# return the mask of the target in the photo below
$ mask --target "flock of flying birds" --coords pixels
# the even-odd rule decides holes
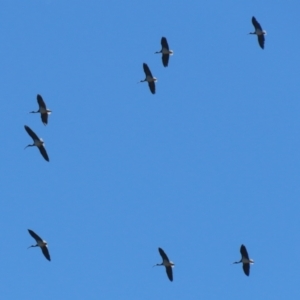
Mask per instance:
[[[161,45],[162,47],[161,51],[155,52],[155,54],[158,53],[162,53],[162,62],[164,67],[167,67],[169,62],[169,55],[173,55],[173,51],[169,49],[169,46],[166,38],[162,37],[161,41]],[[258,42],[261,48],[264,49],[265,38],[264,35],[266,35],[266,31],[264,31],[259,23],[254,16],[253,18],[252,16],[252,23],[256,31],[248,33],[257,35],[258,39]],[[152,94],[155,94],[155,83],[157,80],[157,78],[153,76],[150,70],[150,69],[146,63],[143,63],[143,69],[146,76],[146,78],[145,79],[140,81],[141,82],[148,82],[149,88]]]
[[[35,146],[38,148],[45,160],[49,162],[49,157],[44,146],[43,140],[36,135],[36,134],[29,126],[25,125],[25,129],[29,135],[33,140],[33,144],[29,144],[24,148]],[[254,260],[250,259],[246,248],[243,244],[240,246],[241,260],[233,263],[233,264],[237,264],[242,263],[245,275],[249,276],[250,272],[250,265],[254,263]],[[161,264],[157,264],[153,266],[165,266],[167,275],[170,281],[173,281],[173,268],[175,264],[170,260],[162,248],[157,248],[163,260]],[[37,97],[37,101],[40,108],[36,111],[32,111],[29,113],[40,113],[42,122],[44,125],[48,125],[48,115],[51,114],[51,110],[48,109],[42,97],[38,93]],[[27,248],[36,247],[40,247],[46,259],[50,261],[50,256],[47,245],[47,242],[44,240],[33,231],[28,229],[29,234],[36,240],[36,244]],[[166,38],[162,36],[161,41],[162,49],[154,53],[162,53],[162,62],[164,67],[167,67],[169,62],[169,56],[173,55],[173,51],[169,49],[169,46]],[[257,35],[259,46],[264,49],[265,35],[266,33],[258,22],[255,17],[252,17],[252,23],[256,31],[248,33]],[[157,80],[152,74],[147,64],[143,62],[143,67],[146,77],[145,79],[139,82],[148,82],[149,88],[152,94],[155,94],[155,83]]]

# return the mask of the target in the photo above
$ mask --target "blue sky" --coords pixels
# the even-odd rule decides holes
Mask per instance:
[[[298,295],[299,235],[299,179],[299,130],[300,126],[299,81],[299,1],[155,1],[84,1],[4,1],[0,8],[1,62],[0,76],[1,140],[1,249],[0,294],[3,299],[28,299],[40,296],[44,299],[240,299],[296,299]],[[29,125],[45,142],[50,159],[48,164],[35,148],[22,149],[32,141],[23,128]],[[48,241],[52,261],[48,262],[37,248],[25,249],[35,242],[27,232],[28,227]],[[250,256],[255,260],[249,278],[243,274],[242,266],[230,264],[240,258],[239,248],[242,243],[246,245]],[[151,268],[161,261],[157,247],[163,248],[175,265],[173,283],[169,282],[163,268]],[[46,127],[41,123],[39,115],[27,113],[37,109],[36,96],[39,92],[52,112]],[[259,48],[256,37],[247,34],[254,29],[250,20],[254,15],[267,32],[265,50]],[[151,94],[146,83],[137,84],[144,76],[142,65],[145,61],[158,79],[155,96]],[[168,69],[162,66],[160,55],[153,54],[161,49],[160,38],[165,35],[173,52]]]

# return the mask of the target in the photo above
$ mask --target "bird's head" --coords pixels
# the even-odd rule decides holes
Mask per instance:
[[[153,81],[156,82],[158,81],[156,77],[153,77]]]

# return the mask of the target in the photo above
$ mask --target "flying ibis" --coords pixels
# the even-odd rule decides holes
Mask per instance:
[[[161,44],[162,48],[161,51],[154,52],[156,53],[154,54],[162,53],[162,62],[164,67],[166,67],[168,66],[169,58],[170,55],[173,55],[173,51],[171,50],[169,50],[169,46],[166,38],[164,37],[162,37],[161,40]]]
[[[46,108],[46,105],[41,95],[38,94],[37,96],[37,100],[39,107],[40,108],[36,111],[32,111],[29,113],[40,113],[41,115],[41,119],[43,124],[46,125],[48,124],[48,114],[51,114],[52,111]]]
[[[255,31],[254,32],[250,32],[249,34],[253,34],[257,35],[258,38],[258,42],[261,48],[264,49],[264,45],[265,39],[264,35],[266,35],[266,31],[262,29],[261,25],[259,23],[253,15],[252,19],[252,23],[255,29]]]
[[[49,162],[49,158],[47,153],[44,147],[44,141],[40,138],[26,125],[25,124],[25,129],[30,136],[33,140],[34,143],[32,144],[27,145],[24,149],[26,149],[28,147],[37,146],[40,152],[41,153],[45,160]]]
[[[160,248],[158,248],[158,250],[163,260],[163,261],[161,264],[157,264],[153,266],[165,266],[167,275],[170,281],[173,281],[173,273],[172,268],[173,268],[175,264],[171,261],[169,259],[165,252]]]
[[[250,273],[250,264],[253,264],[255,260],[249,259],[248,253],[246,247],[242,244],[240,248],[240,252],[242,256],[240,261],[232,263],[234,264],[243,263],[243,268],[244,272],[248,277]]]
[[[28,249],[32,247],[40,247],[43,253],[47,260],[51,261],[50,256],[47,245],[47,242],[42,239],[33,231],[29,229],[28,230],[29,234],[35,239],[37,244],[35,245],[29,246]]]
[[[145,79],[140,81],[141,82],[146,82],[147,80],[151,93],[154,94],[155,94],[155,83],[157,80],[157,78],[153,77],[151,72],[147,64],[145,63],[143,63],[143,67],[146,77]]]

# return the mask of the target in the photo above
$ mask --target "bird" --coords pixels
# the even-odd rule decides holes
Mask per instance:
[[[31,137],[32,138],[34,143],[32,144],[27,145],[24,149],[26,149],[28,147],[37,146],[40,152],[44,158],[45,160],[49,162],[49,158],[45,148],[44,145],[44,141],[40,138],[26,125],[24,127],[27,132]]]
[[[52,111],[46,108],[46,105],[41,95],[38,94],[37,96],[37,100],[39,107],[40,108],[36,111],[32,111],[29,113],[40,113],[41,115],[41,119],[43,124],[46,125],[48,124],[48,115],[51,114]]]
[[[261,25],[259,23],[253,15],[252,19],[252,23],[256,31],[248,33],[251,34],[256,34],[258,38],[258,42],[261,48],[264,49],[264,45],[265,39],[264,35],[266,35],[266,31],[262,29]]]
[[[170,55],[173,55],[173,51],[171,50],[169,50],[169,46],[166,38],[164,37],[161,38],[161,43],[162,47],[161,51],[154,52],[156,53],[154,54],[162,53],[162,62],[164,67],[166,67],[168,66],[169,58]]]
[[[155,94],[155,83],[157,80],[157,78],[153,77],[151,72],[147,64],[145,63],[143,63],[143,67],[146,77],[145,79],[140,81],[141,82],[146,82],[147,80],[151,93],[154,94]]]
[[[241,260],[237,262],[232,263],[234,264],[243,263],[243,268],[244,272],[248,277],[250,273],[250,264],[253,264],[255,260],[249,259],[248,253],[246,247],[242,244],[240,248],[240,252],[242,256]]]
[[[47,260],[51,261],[50,256],[47,245],[47,242],[41,238],[33,231],[29,229],[28,230],[29,234],[36,240],[37,244],[35,245],[29,246],[28,249],[32,247],[40,247],[43,253]]]
[[[165,266],[167,275],[170,281],[173,281],[173,273],[172,268],[176,265],[171,261],[170,261],[168,257],[162,248],[158,248],[158,250],[163,260],[164,261],[160,264],[156,264],[152,267],[157,266]]]

